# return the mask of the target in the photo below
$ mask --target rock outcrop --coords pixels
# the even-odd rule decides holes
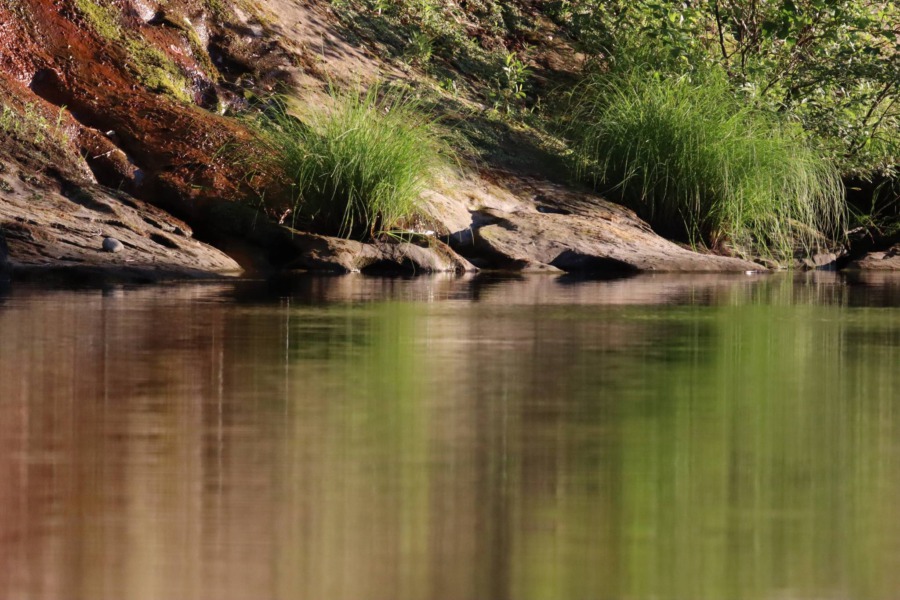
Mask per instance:
[[[847,268],[871,271],[891,271],[900,272],[900,244],[895,245],[882,251],[870,252],[860,259],[853,261]]]
[[[144,3],[126,2],[87,4],[71,1],[22,0],[0,6],[0,95],[11,143],[0,148],[0,228],[5,231],[10,264],[15,270],[57,267],[128,269],[188,274],[288,269],[332,271],[467,272],[477,268],[602,274],[647,271],[690,272],[746,272],[766,269],[747,260],[701,252],[664,240],[629,210],[589,193],[548,181],[558,176],[535,149],[526,153],[512,131],[497,131],[494,155],[516,155],[521,161],[471,163],[428,192],[427,224],[437,235],[364,243],[299,232],[279,225],[269,217],[288,215],[289,183],[259,173],[252,134],[242,121],[218,113],[248,105],[244,97],[262,99],[278,82],[301,103],[321,95],[329,82],[376,81],[387,73],[399,78],[414,76],[349,39],[327,3],[262,0],[255,15],[226,0],[215,11],[186,0]],[[898,262],[893,250],[858,261],[857,268],[887,269]],[[262,178],[270,215],[244,203],[259,183]],[[235,159],[235,147],[246,162]]]
[[[5,236],[6,244],[0,243],[0,264],[6,259],[10,268],[17,272],[62,268],[124,270],[131,273],[144,272],[152,278],[174,275],[233,274],[240,272],[240,266],[223,252],[193,239],[190,227],[163,211],[127,195],[96,186],[82,186],[59,189],[59,183],[16,172],[8,164],[0,178],[4,189],[0,193],[0,231]],[[114,253],[104,250],[104,241],[111,237],[119,242],[120,251]]]
[[[478,271],[476,267],[456,253],[444,243],[434,238],[419,237],[411,242],[391,241],[372,243],[364,243],[356,241],[296,232],[291,241],[297,253],[297,257],[288,267],[296,269],[335,272],[401,272],[413,274],[418,273],[461,273]]]
[[[598,207],[597,215],[589,216],[570,214],[531,212],[505,213],[490,209],[475,212],[471,229],[454,235],[454,248],[477,264],[522,270],[545,270],[552,268],[567,272],[604,273],[651,271],[682,272],[735,272],[765,270],[760,265],[736,258],[702,254],[685,249],[654,234],[637,219],[611,220],[599,217],[603,207]]]
[[[223,201],[209,205],[201,214],[205,237],[232,256],[249,272],[267,272],[283,270],[299,270],[338,273],[369,271],[402,273],[406,274],[447,272],[452,273],[471,272],[477,269],[445,244],[434,237],[412,234],[365,243],[360,241],[326,236],[299,231],[264,218],[245,204]]]
[[[486,186],[473,185],[461,192],[471,200],[468,215],[452,211],[452,202],[435,198],[431,199],[433,215],[448,229],[453,230],[448,239],[452,247],[479,267],[543,272],[552,271],[601,274],[654,271],[661,272],[741,272],[767,270],[763,266],[741,259],[693,251],[661,238],[632,211],[589,192],[570,189],[541,180],[507,178]]]
[[[238,120],[222,117],[218,111],[235,104],[245,106],[240,81],[253,81],[258,92],[278,77],[280,62],[286,62],[272,41],[253,35],[240,35],[247,27],[224,2],[215,12],[204,8],[204,3],[183,1],[138,3],[20,0],[0,4],[0,90],[19,124],[16,137],[29,144],[38,133],[43,139],[55,134],[71,156],[97,183],[128,192],[188,220],[206,199],[238,195],[240,169],[215,158],[227,145],[245,144],[250,136]]]
[[[159,3],[20,0],[0,3],[0,138],[0,227],[6,230],[11,268],[16,272],[68,268],[146,273],[150,276],[240,273],[239,264],[219,250],[193,239],[191,230],[205,224],[200,216],[210,202],[241,201],[245,165],[224,159],[225,148],[241,146],[244,158],[250,155],[247,140],[253,137],[239,120],[218,113],[248,104],[244,96],[262,93],[283,77],[280,66],[289,62],[272,37],[262,37],[254,27],[259,16],[238,11],[230,2],[218,3],[214,10],[201,3],[181,0]]]

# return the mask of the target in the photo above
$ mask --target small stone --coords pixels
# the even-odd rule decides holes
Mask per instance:
[[[107,252],[116,253],[120,252],[124,249],[124,245],[118,240],[114,238],[110,237],[105,237],[102,244],[102,249]]]

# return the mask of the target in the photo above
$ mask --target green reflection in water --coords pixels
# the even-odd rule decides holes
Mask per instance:
[[[900,585],[900,452],[897,401],[900,384],[900,318],[889,286],[860,287],[777,278],[758,280],[685,278],[563,284],[549,277],[488,284],[420,279],[371,290],[366,279],[337,278],[315,285],[326,302],[263,295],[248,301],[231,288],[204,293],[192,288],[126,290],[120,295],[60,294],[51,298],[12,295],[0,310],[0,473],[9,484],[0,493],[0,562],[16,566],[0,577],[2,597],[137,598],[160,597],[386,599],[643,599],[894,598]]]
[[[534,514],[553,513],[553,531],[526,537],[518,597],[738,598],[821,597],[888,598],[895,594],[898,549],[896,519],[898,472],[896,403],[900,384],[900,316],[895,309],[851,309],[770,298],[742,303],[731,299],[722,306],[627,310],[618,318],[644,331],[628,338],[645,341],[604,356],[583,354],[575,373],[583,403],[610,405],[606,367],[614,372],[614,408],[605,415],[615,432],[609,454],[596,465],[580,464],[563,485],[544,497]],[[560,437],[564,446],[583,440],[568,452],[574,457],[588,457],[592,437],[578,432],[592,425],[579,418],[568,420]],[[581,529],[599,506],[608,511],[594,534],[602,541],[595,559],[585,561],[582,554],[591,547]],[[773,291],[783,294],[794,291],[788,286]]]

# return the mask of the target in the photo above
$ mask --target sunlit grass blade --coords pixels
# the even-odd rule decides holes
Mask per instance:
[[[266,145],[296,189],[295,213],[305,227],[328,234],[359,238],[401,226],[417,213],[419,197],[447,152],[445,145],[435,131],[434,121],[413,97],[397,93],[381,94],[377,86],[367,91],[331,92],[331,106],[317,110],[299,120],[281,106],[267,112],[259,123]]]
[[[796,251],[809,251],[842,234],[846,218],[842,184],[837,169],[817,152],[800,126],[737,101],[725,78],[714,73],[701,77],[663,77],[651,71],[639,70],[594,76],[575,91],[567,130],[574,149],[576,173],[612,198],[632,208],[661,234],[690,243],[714,246],[726,244],[737,252],[789,259]]]

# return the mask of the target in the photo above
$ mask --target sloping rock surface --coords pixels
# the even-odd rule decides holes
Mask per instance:
[[[897,244],[883,251],[871,252],[862,258],[850,264],[848,268],[853,268],[862,270],[881,271],[895,271],[900,272],[900,244]]]
[[[230,23],[231,11],[219,10],[213,15],[200,1],[85,3],[70,0],[21,0],[0,3],[0,90],[26,103],[33,114],[48,112],[90,170],[97,183],[123,190],[189,220],[196,206],[209,197],[237,194],[236,184],[241,178],[227,162],[213,159],[226,145],[246,143],[249,136],[239,122],[216,115],[218,107],[229,106],[240,90],[230,81],[244,75],[255,81],[278,71],[272,60],[280,60],[280,53],[255,35],[240,35],[240,23]],[[240,52],[247,54],[247,60],[238,60]]]
[[[164,212],[131,197],[94,186],[54,189],[52,184],[31,186],[16,176],[2,176],[4,191],[0,191],[0,232],[6,240],[9,266],[15,271],[53,267],[82,267],[136,270],[176,275],[198,275],[202,273],[231,274],[240,272],[240,266],[225,254],[192,238],[192,231],[185,223]],[[104,239],[118,240],[122,247],[120,252],[104,251]],[[0,241],[0,264],[3,260],[4,248]]]
[[[381,271],[396,271],[412,273],[469,272],[477,270],[472,264],[452,251],[446,244],[434,238],[402,243],[384,242],[367,244],[356,241],[296,232],[292,238],[292,243],[298,254],[297,258],[290,266],[294,268],[336,272]]]
[[[759,265],[742,259],[695,252],[661,238],[630,210],[588,193],[569,190],[546,182],[531,181],[515,184],[514,193],[525,201],[517,205],[504,198],[500,208],[487,207],[472,209],[470,227],[453,232],[449,239],[453,248],[479,266],[524,270],[555,270],[593,273],[651,271],[682,272],[738,272],[766,270]]]

